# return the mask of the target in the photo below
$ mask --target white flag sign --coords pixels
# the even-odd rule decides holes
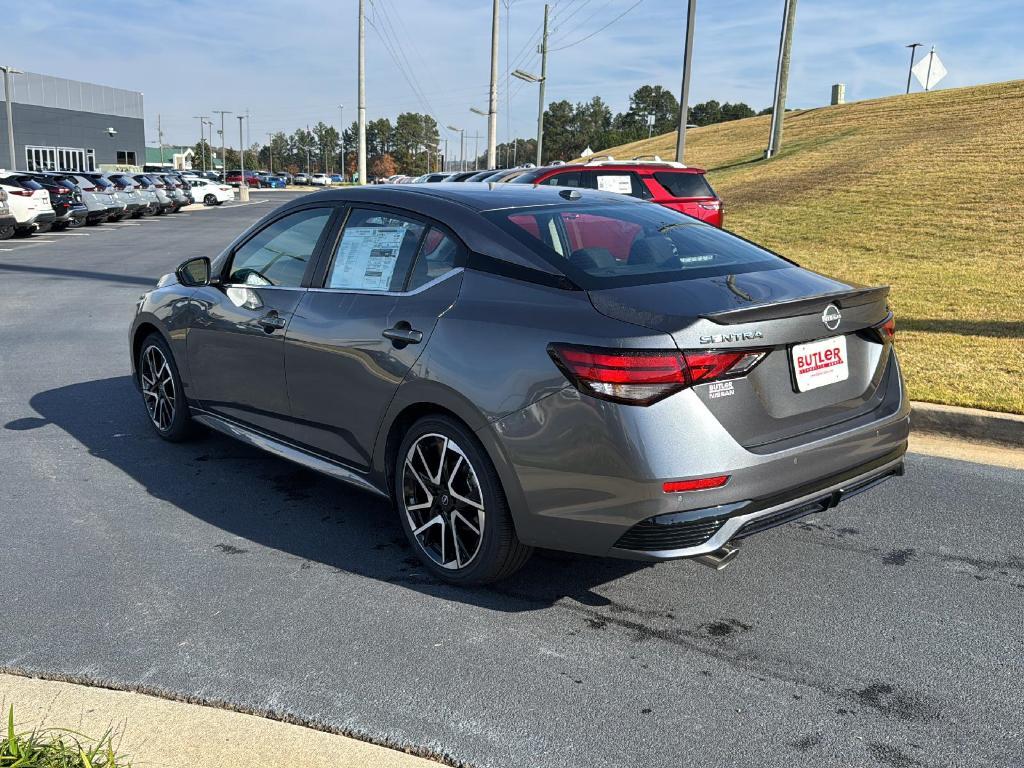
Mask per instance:
[[[947,71],[936,53],[932,51],[914,66],[912,71],[918,81],[925,90],[930,90],[947,75]]]

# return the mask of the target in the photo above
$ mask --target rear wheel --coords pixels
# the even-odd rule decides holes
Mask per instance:
[[[16,229],[14,225],[0,225],[0,240],[5,240],[9,239],[13,237]]]
[[[141,346],[137,366],[139,385],[150,423],[159,435],[166,440],[176,442],[186,439],[194,433],[194,423],[190,416],[180,377],[168,345],[159,334],[153,333],[146,338]]]
[[[457,584],[482,584],[509,577],[524,565],[533,550],[518,541],[504,492],[494,466],[475,436],[459,422],[444,416],[431,416],[418,420],[404,437],[396,458],[394,490],[402,524],[410,543],[425,566],[438,578]]]
[[[50,224],[50,231],[56,232],[63,231],[68,228],[68,222],[64,221],[60,221]]]
[[[204,198],[204,204],[208,206],[212,206],[217,204],[217,200],[216,196],[209,192]]]

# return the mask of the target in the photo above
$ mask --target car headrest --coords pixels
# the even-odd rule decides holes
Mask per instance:
[[[613,267],[617,265],[617,261],[612,253],[607,248],[593,247],[578,249],[572,253],[569,260],[572,265],[585,271],[599,270]]]
[[[677,256],[676,252],[671,240],[666,235],[655,235],[637,239],[630,248],[629,263],[639,265],[653,265],[662,264]]]

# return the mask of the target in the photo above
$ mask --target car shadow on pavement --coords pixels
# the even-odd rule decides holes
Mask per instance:
[[[91,458],[107,461],[155,496],[245,542],[233,540],[211,547],[210,558],[246,552],[245,541],[282,551],[301,559],[303,567],[322,566],[388,582],[445,599],[511,612],[540,610],[566,597],[594,607],[610,602],[592,590],[650,565],[628,561],[538,552],[519,573],[497,585],[483,588],[456,587],[437,581],[419,564],[389,502],[212,432],[186,443],[170,444],[159,439],[152,430],[129,375],[79,383],[38,393],[29,402],[39,416],[12,420],[3,426],[10,431],[30,431],[55,425],[86,447]]]

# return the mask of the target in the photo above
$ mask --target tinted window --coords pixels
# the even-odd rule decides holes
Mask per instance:
[[[484,215],[585,288],[598,288],[760,271],[790,266],[788,262],[746,241],[662,206],[629,203],[620,205],[560,206],[490,211]]]
[[[582,174],[578,172],[571,172],[561,173],[544,180],[541,184],[550,186],[571,187],[583,187]]]
[[[584,186],[602,191],[625,194],[644,199],[653,197],[636,173],[625,171],[594,170],[581,172]]]
[[[375,291],[401,291],[426,227],[420,222],[387,212],[361,209],[353,209],[348,217],[326,281],[326,288]]]
[[[711,197],[715,194],[702,174],[679,172],[655,172],[654,179],[673,197]]]
[[[329,208],[315,208],[299,211],[279,219],[262,230],[238,249],[233,257],[228,282],[252,285],[269,285],[291,287],[300,287],[305,270],[332,213]]]
[[[440,277],[454,268],[459,262],[461,250],[459,244],[451,237],[436,227],[431,227],[423,239],[408,283],[407,290],[413,290]]]

